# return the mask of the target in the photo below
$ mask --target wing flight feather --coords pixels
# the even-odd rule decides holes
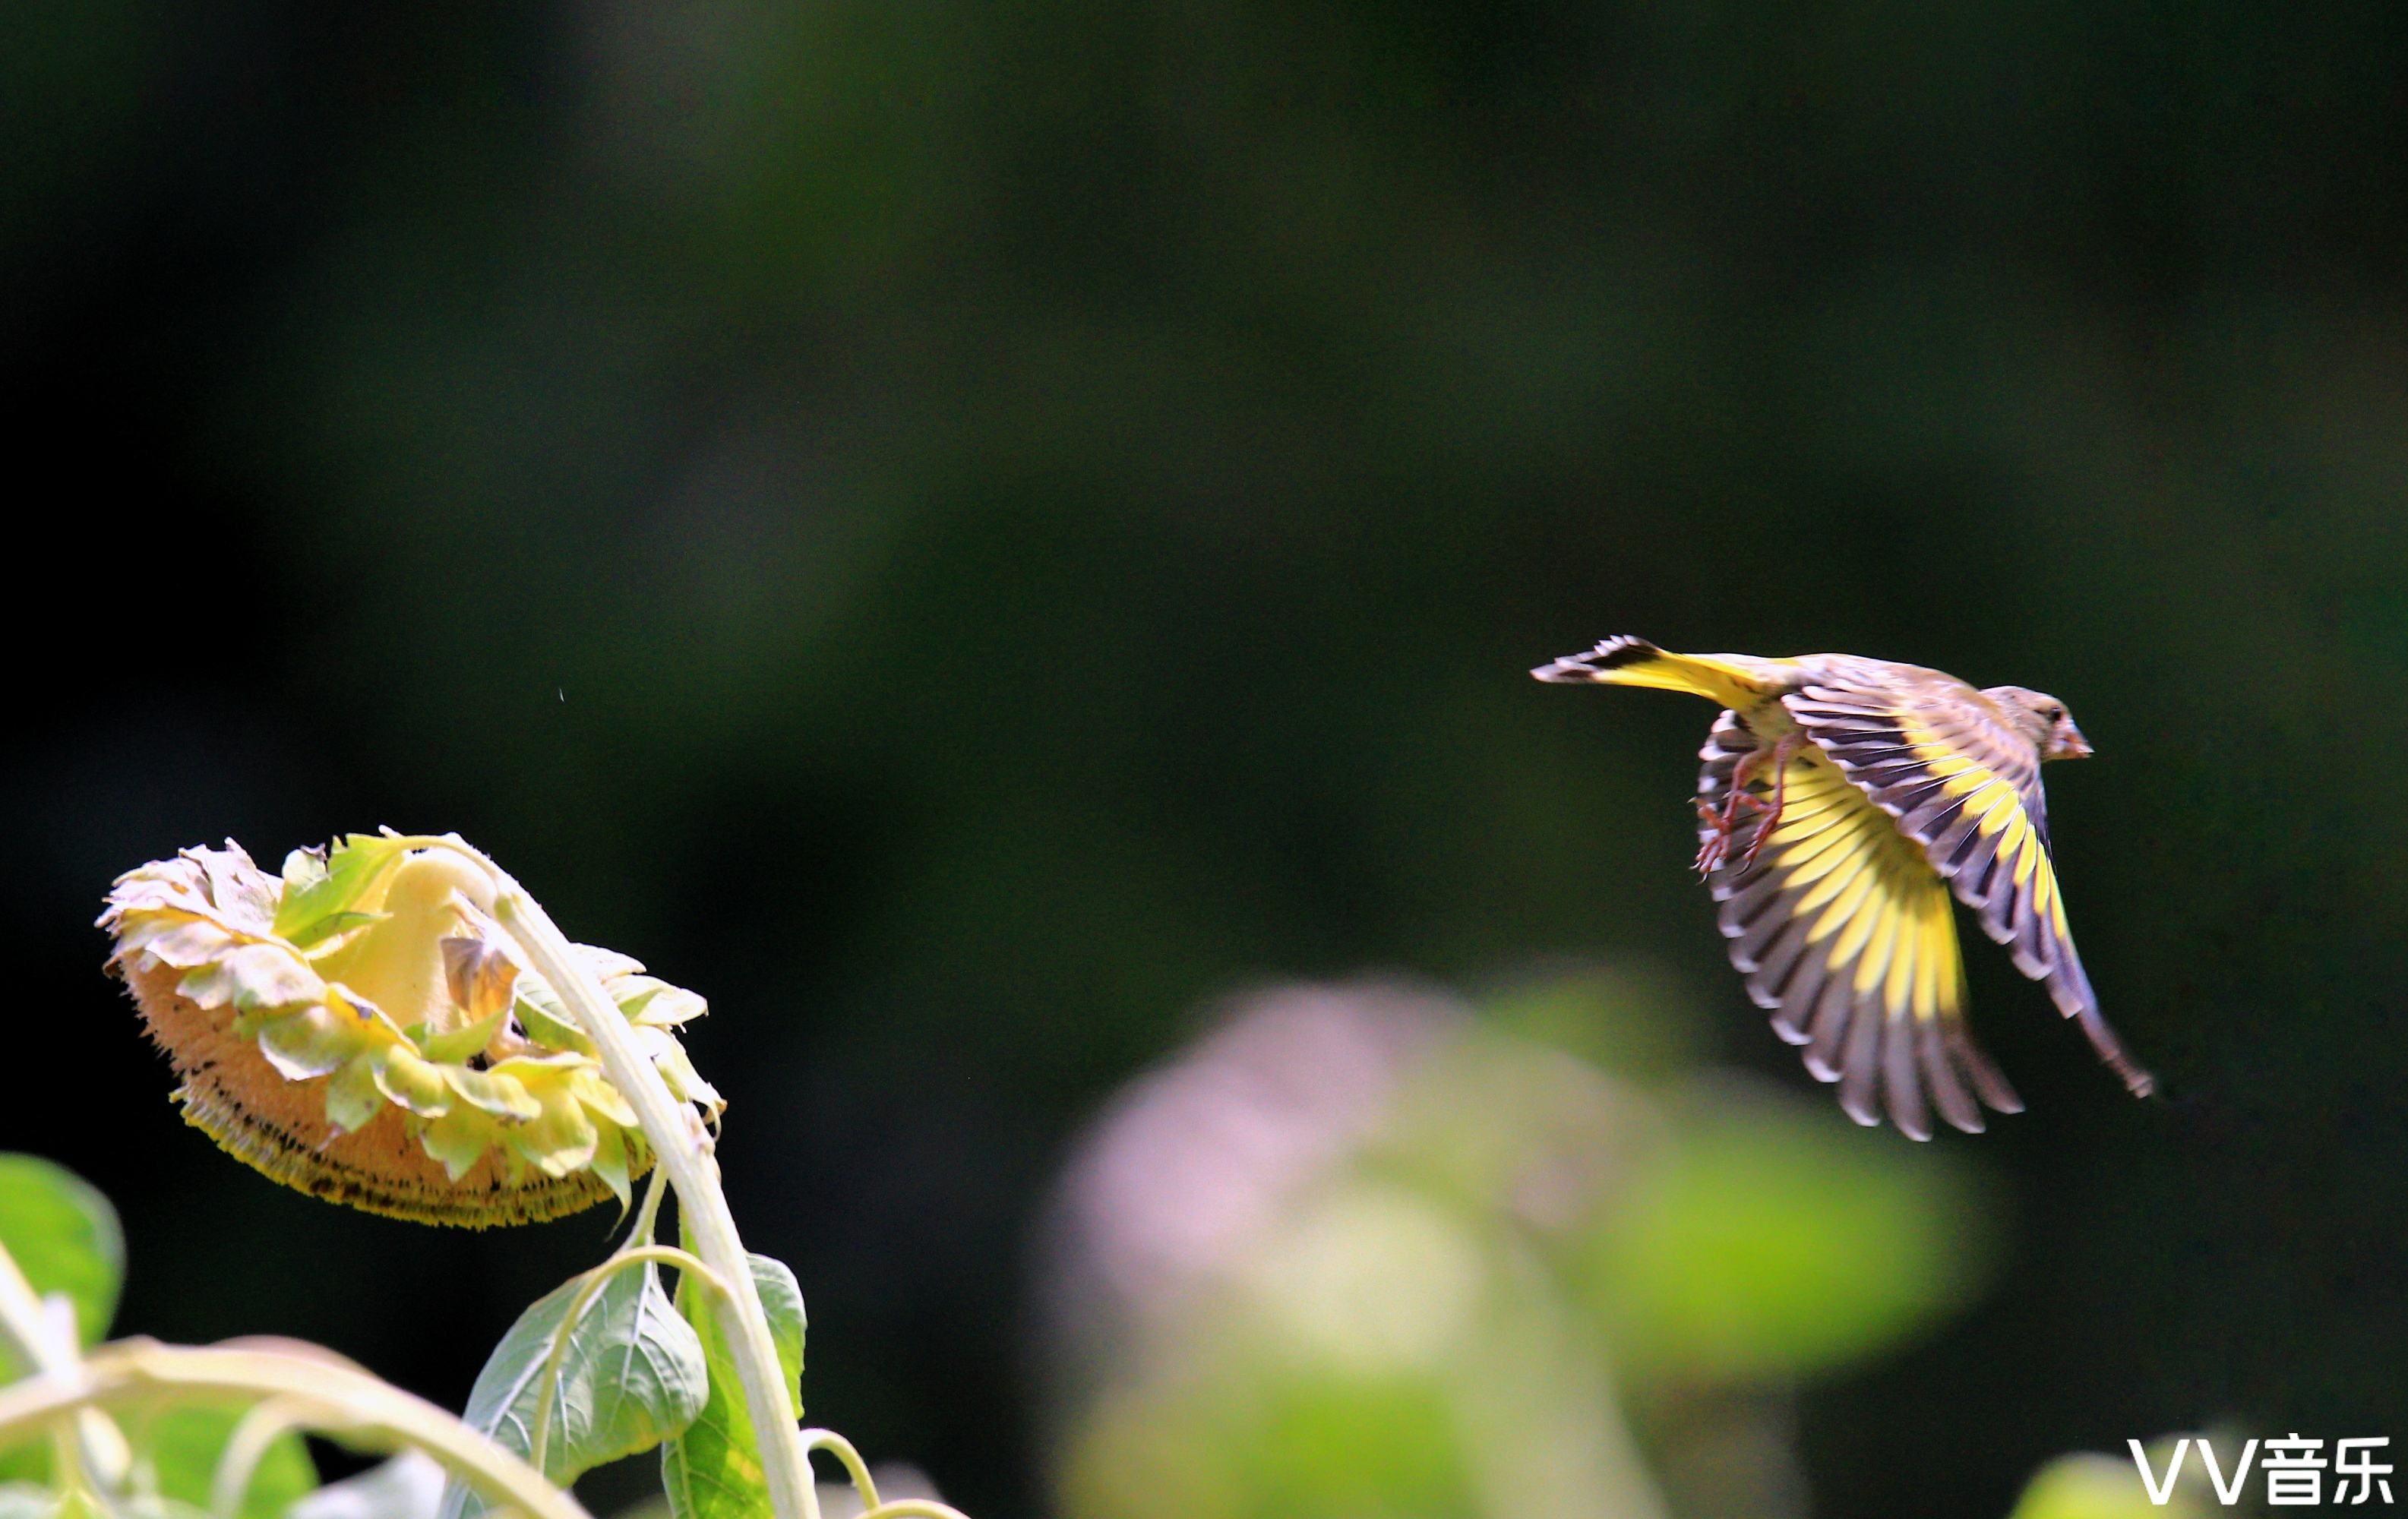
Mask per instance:
[[[1895,832],[1912,843],[2025,975],[2043,983],[2061,1012],[2079,1021],[2100,1055],[2139,1094],[2150,1090],[2150,1077],[2132,1064],[2106,1025],[2073,942],[2051,855],[2038,754],[1980,692],[1937,677],[1899,689],[1887,683],[1810,683],[1781,698],[1792,717],[1860,794],[1895,823]]]
[[[1804,1046],[1805,1064],[1818,1079],[1839,1082],[1842,1106],[1860,1123],[1877,1123],[1884,1112],[1908,1135],[1928,1137],[1932,1108],[1950,1125],[1973,1133],[1983,1128],[1982,1103],[2000,1111],[2021,1111],[2014,1092],[1963,1029],[1961,957],[1946,888],[1916,847],[1830,759],[1807,745],[1791,753],[1780,777],[1752,770],[1746,788],[1768,803],[1780,791],[1780,817],[1752,864],[1740,864],[1765,819],[1743,803],[1726,862],[1709,878],[1733,963],[1784,1039]],[[1727,796],[1739,761],[1762,745],[1737,712],[1724,711],[1701,753],[1700,800],[1719,808]]]

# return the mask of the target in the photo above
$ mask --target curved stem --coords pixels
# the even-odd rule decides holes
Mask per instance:
[[[658,1212],[666,1185],[666,1174],[656,1168],[648,1182],[643,1201],[638,1208],[637,1217],[620,1249],[624,1250],[653,1242]]]
[[[756,1434],[768,1493],[778,1519],[819,1519],[816,1497],[775,1344],[739,1235],[723,1192],[710,1144],[691,1107],[677,1101],[634,1040],[631,1026],[564,934],[519,883],[481,853],[455,838],[412,840],[452,850],[478,863],[494,883],[494,916],[593,1040],[606,1077],[631,1105],[681,1203],[681,1216],[704,1262],[726,1283],[731,1310],[726,1339]]]
[[[859,1519],[969,1519],[962,1512],[938,1500],[908,1498],[892,1500],[866,1512]]]
[[[836,1455],[845,1468],[863,1502],[865,1512],[875,1510],[881,1505],[873,1477],[858,1452],[846,1438],[830,1429],[813,1428],[803,1431],[802,1437],[806,1454],[824,1450]]]
[[[528,1461],[539,1470],[546,1468],[546,1452],[559,1381],[577,1323],[591,1301],[620,1269],[634,1264],[667,1263],[696,1277],[724,1300],[733,1300],[725,1283],[698,1259],[681,1249],[654,1244],[626,1247],[579,1277],[580,1283],[553,1336],[538,1383],[537,1409],[530,1434]]]
[[[0,1388],[0,1447],[13,1445],[64,1415],[118,1403],[154,1401],[164,1393],[190,1397],[275,1398],[292,1410],[294,1422],[313,1428],[422,1449],[491,1499],[518,1507],[534,1519],[591,1519],[571,1497],[549,1484],[536,1469],[443,1410],[345,1364],[264,1350],[166,1345],[149,1340],[128,1340],[102,1347],[75,1366]]]
[[[804,1429],[802,1436],[806,1453],[824,1451],[836,1455],[846,1469],[865,1506],[860,1519],[968,1519],[960,1511],[935,1499],[904,1498],[881,1502],[872,1474],[856,1450],[846,1438],[828,1428]]]
[[[288,1397],[270,1397],[256,1404],[241,1417],[227,1443],[212,1479],[211,1510],[217,1519],[237,1519],[241,1505],[254,1479],[258,1466],[277,1439],[308,1420],[300,1405]]]

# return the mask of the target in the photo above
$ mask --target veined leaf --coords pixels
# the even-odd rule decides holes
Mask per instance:
[[[650,1449],[685,1430],[705,1407],[709,1384],[704,1350],[694,1329],[673,1306],[651,1263],[621,1268],[588,1302],[573,1328],[555,1388],[540,1468],[547,1479],[564,1487],[595,1466]],[[573,1279],[527,1309],[494,1349],[471,1392],[465,1421],[530,1461],[543,1369],[580,1283]],[[439,1519],[474,1519],[489,1507],[461,1483],[447,1487]]]
[[[683,1435],[665,1447],[662,1477],[676,1519],[760,1519],[772,1512],[759,1446],[739,1379],[722,1327],[725,1306],[702,1283],[686,1277],[680,1282],[677,1305],[700,1336],[709,1368],[710,1401]],[[800,1388],[806,1320],[802,1293],[791,1269],[772,1258],[756,1254],[749,1256],[752,1277],[769,1321],[794,1418],[801,1418]]]
[[[274,934],[302,948],[367,920],[353,910],[407,852],[408,845],[400,838],[355,834],[347,837],[323,859],[312,852],[296,851],[284,862],[284,890],[273,924]]]

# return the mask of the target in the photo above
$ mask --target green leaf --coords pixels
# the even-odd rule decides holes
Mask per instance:
[[[710,1371],[710,1399],[686,1433],[664,1449],[663,1480],[676,1519],[760,1519],[772,1512],[757,1440],[733,1359],[719,1324],[724,1307],[707,1287],[688,1277],[680,1281],[677,1304],[701,1338]],[[749,1255],[752,1277],[769,1320],[795,1418],[801,1416],[800,1384],[806,1320],[801,1291],[791,1269],[770,1257]]]
[[[295,851],[284,865],[284,892],[274,921],[273,932],[302,948],[374,918],[353,910],[406,853],[409,845],[400,838],[357,834],[348,836],[322,860],[310,852]]]
[[[38,1297],[64,1292],[74,1304],[79,1340],[87,1347],[102,1339],[112,1318],[123,1277],[124,1242],[114,1211],[103,1195],[63,1168],[35,1155],[0,1154],[0,1240]]]
[[[463,1028],[421,1038],[413,1033],[408,1036],[419,1042],[419,1053],[437,1064],[455,1067],[494,1042],[494,1035],[501,1032],[501,1021],[510,1015],[510,1010],[503,1006]]]
[[[596,1049],[573,1016],[550,987],[532,975],[521,978],[513,1010],[529,1037],[545,1047],[593,1055]]]
[[[793,1419],[799,1421],[803,1412],[801,1387],[808,1316],[798,1282],[791,1268],[773,1258],[752,1254],[748,1257],[756,1289],[763,1304],[785,1381]]]
[[[52,1445],[49,1436],[44,1434],[0,1453],[0,1491],[10,1485],[23,1483],[47,1488],[52,1478]]]
[[[186,1406],[165,1410],[128,1431],[138,1461],[149,1463],[161,1496],[208,1510],[216,1473],[243,1411],[204,1406]],[[278,1519],[291,1503],[318,1487],[318,1477],[299,1434],[287,1431],[269,1445],[257,1465],[238,1513],[241,1519]]]
[[[678,1314],[651,1263],[621,1268],[590,1300],[573,1328],[553,1397],[541,1469],[548,1479],[564,1487],[593,1467],[650,1449],[685,1430],[704,1409],[709,1387],[704,1351],[692,1326]],[[531,1305],[497,1345],[473,1388],[464,1418],[472,1426],[530,1461],[544,1365],[580,1283],[575,1279]],[[487,1512],[487,1505],[461,1483],[446,1489],[440,1519],[461,1519]]]
[[[306,951],[322,941],[351,930],[386,920],[390,914],[358,910],[342,910],[329,913],[295,930],[286,940],[296,948]]]

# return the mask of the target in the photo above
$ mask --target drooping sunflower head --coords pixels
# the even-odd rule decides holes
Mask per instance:
[[[262,1173],[311,1194],[390,1216],[478,1227],[558,1217],[613,1196],[623,1202],[652,1160],[632,1108],[605,1077],[591,1043],[547,985],[521,967],[491,916],[489,881],[460,855],[392,836],[352,835],[328,850],[295,851],[278,878],[261,871],[239,847],[189,849],[119,878],[99,923],[116,940],[108,965],[129,986],[150,1035],[171,1057],[186,1119]],[[688,1063],[674,1029],[706,1009],[701,997],[651,977],[623,954],[580,946],[673,1095],[717,1119],[723,1100]]]

